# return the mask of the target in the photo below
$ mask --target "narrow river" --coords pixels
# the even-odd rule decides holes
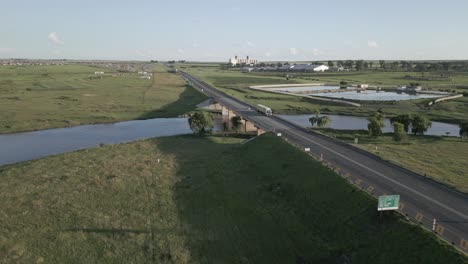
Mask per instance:
[[[113,124],[86,125],[68,128],[62,128],[12,134],[0,135],[0,166],[3,165],[36,159],[56,154],[74,151],[87,148],[97,147],[101,144],[114,144],[139,140],[147,138],[188,134],[192,133],[188,124],[187,118],[157,118],[159,119],[140,120],[121,122]],[[367,119],[363,117],[328,115],[331,119],[330,128],[346,130],[367,129]],[[446,135],[453,136],[458,136],[459,129],[456,125],[437,122],[432,122],[432,127],[427,131],[426,135],[433,135],[442,136]],[[308,119],[313,115],[281,115],[281,117],[291,122],[304,127],[310,127]],[[385,123],[384,132],[392,132],[392,127],[388,119]],[[222,124],[218,121],[215,125],[215,130],[222,130]]]
[[[159,118],[157,119],[128,121],[111,124],[86,125],[68,128],[63,128],[12,134],[0,135],[0,165],[10,164],[39,158],[61,153],[99,146],[99,144],[114,144],[133,141],[147,138],[188,134],[192,133],[188,124],[187,118]]]

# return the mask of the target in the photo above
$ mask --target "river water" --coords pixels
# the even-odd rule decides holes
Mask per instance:
[[[332,119],[328,127],[333,129],[342,130],[367,130],[368,123],[367,118],[363,117],[348,116],[334,115],[326,115]],[[433,121],[431,126],[425,134],[426,135],[443,136],[447,135],[447,131],[449,136],[453,136],[455,137],[459,135],[459,126],[451,124],[438,122]],[[310,127],[311,125],[308,119],[313,115],[279,115],[284,119],[303,127]],[[389,119],[385,119],[385,126],[383,130],[384,133],[393,132],[393,127],[391,124]]]
[[[63,128],[12,134],[0,135],[0,165],[10,164],[39,158],[51,155],[99,146],[99,144],[114,144],[133,141],[147,138],[188,134],[192,133],[188,124],[187,118],[157,118],[159,119],[140,120],[121,122],[113,124],[86,125],[68,128]]]
[[[48,156],[88,148],[96,147],[102,144],[114,144],[139,140],[147,138],[188,134],[192,133],[188,124],[187,118],[157,118],[159,119],[140,120],[121,122],[113,124],[86,125],[68,128],[62,128],[12,134],[0,135],[0,165],[12,164],[14,163],[36,159]],[[363,117],[328,115],[332,119],[329,127],[335,129],[348,130],[367,129],[367,119]],[[426,135],[436,135],[438,136],[445,135],[448,131],[450,136],[458,136],[459,128],[455,125],[437,122],[432,122],[432,127],[427,131]],[[281,115],[282,118],[301,126],[306,127],[310,127],[309,118],[313,115]],[[385,125],[384,132],[392,132],[393,130],[389,120],[385,120]],[[213,130],[222,130],[222,124],[217,121]]]

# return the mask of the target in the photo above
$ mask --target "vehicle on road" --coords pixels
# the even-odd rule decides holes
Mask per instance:
[[[267,116],[272,116],[272,112],[271,108],[268,107],[260,104],[257,104],[257,110],[262,113],[266,115]]]

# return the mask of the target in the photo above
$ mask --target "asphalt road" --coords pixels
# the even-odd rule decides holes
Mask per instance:
[[[258,126],[266,131],[279,132],[291,142],[303,148],[310,148],[310,154],[317,157],[323,154],[324,161],[340,169],[344,175],[350,175],[349,179],[355,184],[367,190],[377,196],[384,194],[399,194],[403,205],[401,211],[416,222],[420,222],[428,228],[432,228],[433,219],[436,219],[436,230],[440,236],[450,242],[463,251],[468,252],[468,243],[463,242],[468,238],[468,195],[456,191],[422,176],[385,161],[369,153],[334,139],[304,129],[275,116],[267,117],[258,113],[254,107],[238,100],[183,72],[179,72],[182,76],[193,83],[194,87]]]

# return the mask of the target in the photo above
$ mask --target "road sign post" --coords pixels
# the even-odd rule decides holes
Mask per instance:
[[[387,195],[383,196],[379,196],[378,203],[378,211],[396,210],[400,208],[399,207],[400,195]]]

